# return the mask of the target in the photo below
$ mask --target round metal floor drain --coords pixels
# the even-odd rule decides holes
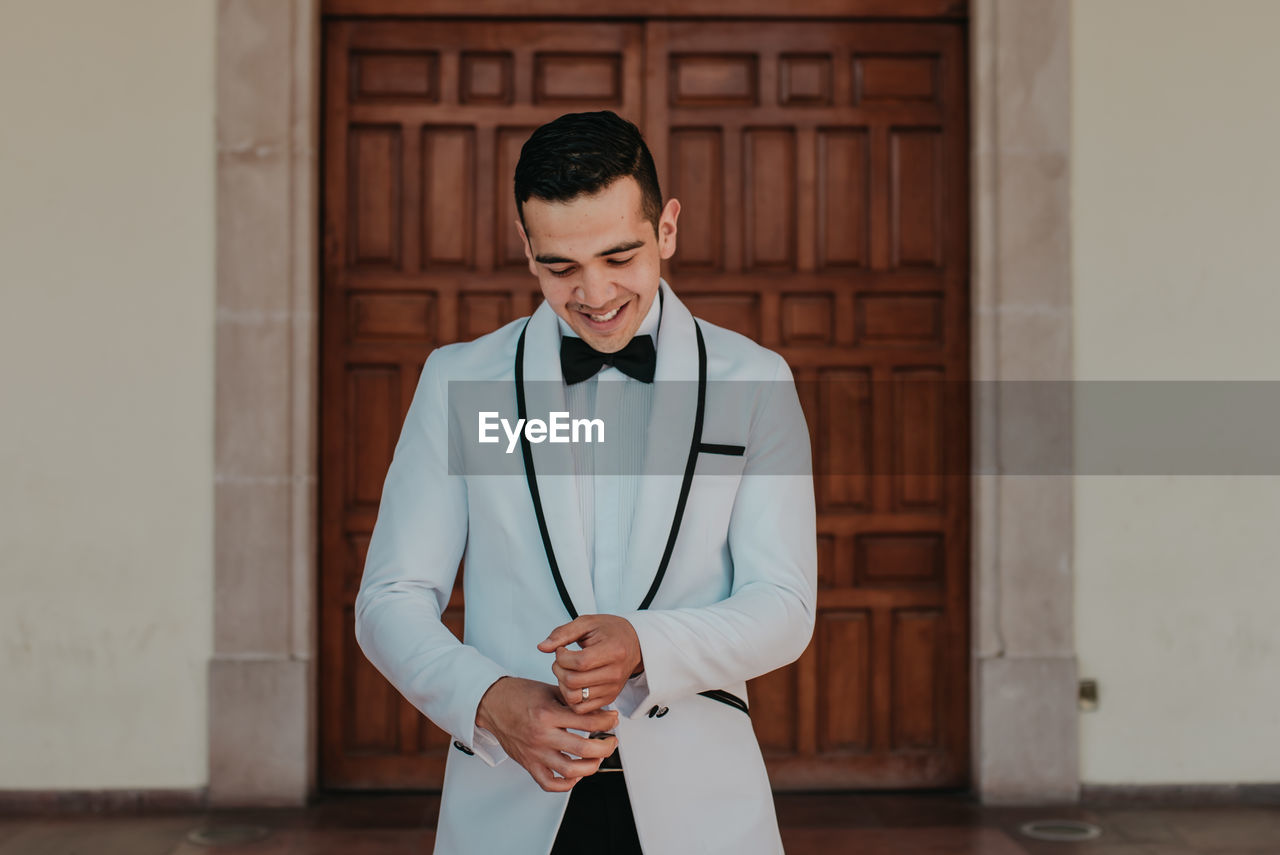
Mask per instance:
[[[1021,825],[1019,829],[1022,834],[1033,839],[1064,842],[1088,840],[1100,836],[1102,830],[1097,826],[1090,823],[1076,820],[1037,820]]]
[[[270,833],[270,829],[260,826],[244,825],[236,826],[228,825],[196,828],[187,833],[187,840],[198,845],[211,846],[224,846],[251,843],[266,838]]]

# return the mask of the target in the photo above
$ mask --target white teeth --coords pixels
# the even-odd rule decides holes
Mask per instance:
[[[593,320],[599,323],[602,323],[612,319],[617,314],[621,307],[619,307],[604,315],[589,315]]]

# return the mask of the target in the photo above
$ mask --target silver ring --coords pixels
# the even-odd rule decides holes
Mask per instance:
[[[581,690],[581,698],[584,702],[588,700],[590,695],[590,691],[589,687],[583,687]]]

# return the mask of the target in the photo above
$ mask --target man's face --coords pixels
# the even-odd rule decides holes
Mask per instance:
[[[524,224],[517,222],[531,271],[538,279],[544,296],[553,308],[586,343],[600,352],[617,352],[631,340],[655,298],[659,285],[661,260],[674,254],[679,201],[670,198],[660,216],[657,233],[642,213],[640,187],[635,179],[624,175],[593,195],[581,195],[566,202],[551,202],[532,197],[522,205]]]

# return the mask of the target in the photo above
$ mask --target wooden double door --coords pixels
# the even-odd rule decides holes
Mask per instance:
[[[436,345],[475,337],[534,310],[541,300],[513,224],[512,171],[531,129],[565,112],[609,108],[639,124],[657,161],[663,192],[682,201],[677,254],[663,274],[697,316],[737,330],[786,356],[797,379],[812,434],[819,515],[819,612],[812,644],[798,662],[750,683],[752,717],[776,789],[965,787],[968,779],[968,268],[966,82],[963,26],[953,23],[814,21],[340,19],[325,23],[320,606],[321,785],[327,788],[439,788],[450,741],[390,686],[363,656],[354,639],[353,605],[387,467],[424,360]],[[461,633],[461,590],[457,590],[446,621]]]

